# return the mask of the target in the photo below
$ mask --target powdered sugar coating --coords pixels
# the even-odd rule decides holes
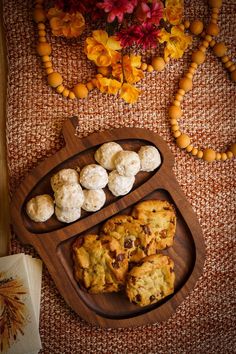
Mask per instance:
[[[51,186],[54,192],[62,186],[62,185],[67,184],[78,184],[79,182],[79,176],[76,170],[69,168],[67,169],[63,169],[58,172],[52,176],[51,181]]]
[[[106,195],[104,191],[101,189],[97,189],[95,190],[84,190],[84,202],[82,206],[82,209],[87,210],[85,211],[93,212],[97,211],[101,209],[105,203],[106,199]]]
[[[140,159],[141,165],[141,171],[151,172],[161,165],[161,156],[158,150],[158,149],[153,146],[149,145],[145,146],[142,146],[139,151],[138,154]]]
[[[135,179],[134,175],[130,177],[122,176],[115,170],[109,174],[108,187],[112,194],[116,196],[120,196],[129,193],[133,186]]]
[[[59,188],[58,188],[54,194],[55,200],[57,207],[65,209],[74,208],[80,208],[82,205],[84,201],[84,196],[83,191],[80,185],[78,184],[74,184],[70,185],[63,185]]]
[[[115,167],[114,161],[115,157],[118,152],[123,150],[121,146],[118,143],[114,142],[109,142],[102,145],[101,145],[95,153],[95,160],[103,167],[108,170],[112,170],[116,168]]]
[[[81,215],[81,208],[70,208],[68,209],[60,208],[56,206],[55,209],[55,214],[58,220],[65,223],[70,223],[75,221],[79,219]]]
[[[101,189],[105,187],[107,185],[108,181],[108,175],[106,171],[102,166],[95,164],[91,164],[86,166],[81,170],[80,177],[80,182],[83,187],[87,189]]]
[[[133,151],[121,151],[116,154],[115,159],[115,163],[116,169],[120,175],[128,177],[134,176],[139,172],[140,168],[140,161],[139,157],[137,153]]]
[[[53,214],[54,212],[54,204],[53,200],[50,195],[45,194],[43,195],[39,195],[35,197],[30,200],[29,201],[26,206],[26,211],[31,220],[35,221],[36,222],[44,222],[48,220]]]

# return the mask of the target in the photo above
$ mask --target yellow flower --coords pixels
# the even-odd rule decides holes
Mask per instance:
[[[173,25],[177,25],[181,23],[183,17],[184,5],[184,0],[166,0],[165,14],[165,18],[169,23]]]
[[[56,7],[52,8],[50,8],[47,15],[49,20],[53,35],[58,36],[62,36],[70,38],[79,36],[83,31],[85,26],[85,21],[83,15],[79,12],[72,13],[68,13],[64,12]]]
[[[97,76],[97,81],[96,85],[97,87],[102,93],[115,94],[118,92],[121,87],[122,84],[119,81],[112,79],[100,76]]]
[[[106,67],[112,64],[117,62],[120,58],[120,54],[116,51],[122,49],[119,42],[115,36],[108,37],[107,32],[102,30],[94,30],[93,33],[93,37],[87,37],[85,45],[85,52],[88,58],[93,61],[98,66],[102,66]]]
[[[174,59],[178,59],[182,57],[184,53],[187,48],[192,42],[192,37],[188,35],[186,35],[182,29],[177,26],[173,26],[171,29],[171,33],[168,32],[164,29],[161,30],[159,35],[159,39],[160,43],[162,43],[167,42],[166,46],[164,50],[164,57],[166,60],[169,56]]]
[[[121,81],[123,81],[123,73],[125,78],[125,79],[128,83],[132,84],[137,82],[141,80],[144,76],[143,71],[138,69],[141,65],[141,56],[137,56],[133,55],[130,56],[126,55],[121,59],[122,63],[120,64],[114,64],[112,67],[112,74],[113,76]],[[122,69],[123,66],[123,71]]]
[[[120,97],[124,99],[126,102],[131,104],[136,102],[138,98],[141,92],[142,91],[133,86],[127,83],[124,83],[122,86],[120,93]]]

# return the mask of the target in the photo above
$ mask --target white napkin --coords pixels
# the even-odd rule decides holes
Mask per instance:
[[[18,254],[0,258],[0,333],[2,328],[14,328],[11,330],[4,330],[0,338],[0,345],[4,345],[0,349],[0,353],[15,354],[29,354],[38,353],[42,347],[39,332],[40,299],[41,293],[42,269],[42,264],[41,260],[33,258],[24,254]],[[20,319],[22,325],[14,325],[14,317],[17,312],[17,319]],[[8,299],[12,300],[9,303]]]

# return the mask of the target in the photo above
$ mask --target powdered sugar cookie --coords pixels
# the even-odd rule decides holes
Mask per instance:
[[[54,192],[63,185],[66,184],[78,184],[79,182],[79,176],[76,170],[69,168],[67,169],[63,169],[58,172],[52,176],[51,181],[51,186]]]
[[[115,167],[114,160],[116,155],[119,151],[123,150],[121,146],[117,143],[113,142],[109,142],[100,146],[96,152],[95,153],[95,160],[103,167],[108,170],[112,170],[116,168]]]
[[[54,212],[54,204],[53,200],[50,195],[45,194],[43,195],[39,195],[35,197],[30,200],[29,201],[26,206],[26,211],[31,220],[35,221],[36,222],[44,222],[48,220],[53,214]]]
[[[134,175],[130,177],[122,176],[115,170],[109,174],[108,185],[109,190],[111,191],[113,195],[118,196],[124,195],[128,193],[129,193],[133,186],[135,179]]]
[[[96,190],[84,190],[84,202],[82,206],[82,209],[87,210],[85,211],[93,212],[97,211],[102,208],[105,203],[106,199],[106,197],[105,193],[102,189],[98,189]]]
[[[75,221],[79,219],[81,215],[81,209],[79,208],[72,208],[66,209],[60,208],[56,206],[55,209],[55,214],[58,220],[65,223],[70,223]]]
[[[82,205],[84,201],[84,196],[83,191],[80,185],[78,184],[74,184],[72,185],[63,185],[59,188],[58,188],[54,194],[55,200],[56,205],[60,208],[68,209],[71,208],[80,208]]]
[[[158,149],[153,146],[149,146],[151,145],[147,146],[142,146],[139,151],[138,154],[140,159],[141,165],[141,169],[139,170],[143,171],[150,172],[154,170],[161,165],[161,157],[159,152]]]
[[[96,164],[91,164],[86,166],[81,170],[80,177],[80,182],[83,187],[87,189],[101,189],[105,187],[107,185],[108,181],[108,175],[106,171],[103,167]]]
[[[134,176],[139,172],[140,168],[140,161],[139,157],[137,153],[133,151],[121,151],[116,154],[115,161],[116,170],[120,175],[128,177]]]

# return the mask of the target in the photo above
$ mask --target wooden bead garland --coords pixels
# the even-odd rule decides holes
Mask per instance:
[[[236,66],[226,54],[227,52],[227,48],[224,43],[218,43],[211,37],[219,35],[219,29],[217,22],[219,10],[222,4],[222,0],[207,0],[212,10],[211,18],[210,22],[206,28],[206,32],[203,32],[203,26],[201,22],[197,20],[192,22],[189,27],[190,31],[194,34],[201,34],[203,41],[200,45],[198,50],[192,53],[192,62],[187,73],[179,80],[179,89],[175,96],[173,104],[169,109],[169,113],[171,128],[173,135],[176,139],[176,143],[179,148],[184,149],[193,156],[194,156],[207,162],[220,161],[226,161],[227,159],[231,159],[236,156],[236,143],[233,143],[227,152],[217,152],[210,148],[206,148],[202,151],[190,144],[191,140],[189,136],[181,132],[177,120],[182,116],[181,103],[186,92],[190,91],[192,88],[192,78],[198,66],[202,64],[205,60],[205,52],[209,46],[213,48],[213,53],[220,58],[224,66],[230,73],[230,77],[233,82],[236,82]],[[175,105],[177,100],[180,105]]]
[[[176,143],[179,148],[184,149],[192,155],[207,162],[220,161],[225,161],[236,156],[236,143],[232,144],[228,151],[220,153],[213,150],[214,149],[207,148],[202,151],[190,144],[191,141],[189,136],[181,132],[179,128],[178,121],[181,117],[183,113],[181,109],[181,103],[186,92],[192,91],[192,79],[197,69],[205,60],[205,53],[209,46],[213,48],[213,53],[220,58],[225,68],[229,71],[231,80],[236,83],[236,66],[226,54],[227,48],[224,43],[216,43],[212,36],[216,36],[220,33],[217,23],[219,11],[222,4],[222,0],[207,0],[212,11],[210,22],[207,26],[205,32],[203,30],[203,23],[198,20],[192,22],[186,21],[181,25],[183,30],[188,29],[195,35],[200,35],[203,39],[198,50],[192,54],[192,62],[187,73],[180,79],[179,88],[176,94],[172,105],[169,110],[169,114],[172,133],[176,139]],[[71,99],[77,98],[82,99],[87,97],[88,93],[96,87],[97,78],[95,77],[85,84],[79,83],[71,90],[67,89],[63,84],[63,79],[60,73],[54,71],[50,56],[52,52],[51,45],[47,42],[45,29],[46,15],[43,9],[43,0],[35,0],[35,7],[33,11],[33,18],[37,25],[38,31],[38,42],[36,48],[37,53],[41,58],[43,65],[47,75],[48,84],[64,97]],[[161,57],[153,57],[150,65],[144,62],[141,65],[141,69],[150,73],[155,70],[159,72],[164,70],[165,66],[169,61],[168,57],[166,61]],[[97,74],[106,76],[108,68],[100,67]]]

